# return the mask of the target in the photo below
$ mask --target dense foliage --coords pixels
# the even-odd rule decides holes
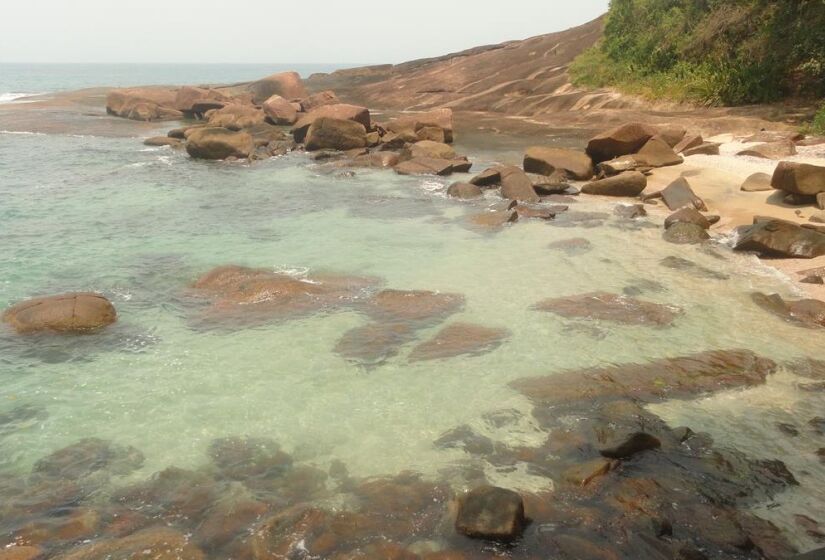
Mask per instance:
[[[789,96],[825,97],[825,0],[611,0],[603,41],[577,59],[571,70],[575,83],[596,87],[612,86],[649,97],[728,105],[773,101]]]

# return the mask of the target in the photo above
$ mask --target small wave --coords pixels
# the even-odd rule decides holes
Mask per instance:
[[[46,133],[27,131],[18,131],[0,130],[0,134],[15,135],[39,136],[44,136]]]
[[[0,104],[10,103],[22,98],[44,94],[41,92],[29,92],[25,93],[21,92],[6,92],[4,93],[0,93]]]

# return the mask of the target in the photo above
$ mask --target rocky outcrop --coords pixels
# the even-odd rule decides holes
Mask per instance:
[[[275,74],[248,84],[245,89],[252,94],[252,100],[254,103],[261,104],[274,95],[278,95],[288,100],[299,99],[307,97],[307,92],[301,79],[299,74],[295,72],[285,72]]]
[[[772,177],[771,184],[773,188],[788,193],[806,196],[814,196],[825,191],[825,167],[817,166],[801,163],[783,161],[779,163]]]
[[[305,139],[306,149],[312,151],[325,149],[340,150],[346,150],[367,147],[366,131],[363,125],[354,121],[323,117],[315,120],[309,128]]]
[[[769,220],[759,221],[753,225],[738,229],[738,240],[734,250],[755,252],[764,257],[803,258],[809,259],[825,255],[825,233],[821,233],[811,229],[801,227],[793,223],[781,220]]]
[[[109,92],[106,99],[106,109],[109,114],[133,120],[146,121],[158,121],[179,119],[183,117],[183,113],[176,108],[176,90],[163,88],[132,88],[130,89],[114,89]]]
[[[459,502],[455,526],[459,533],[469,537],[504,542],[510,542],[518,538],[522,533],[527,524],[524,512],[524,504],[522,498],[515,492],[501,488],[489,486],[484,486],[475,489],[462,496]]]
[[[69,293],[59,295],[42,297],[24,301],[10,307],[2,314],[2,321],[21,334],[42,332],[81,333],[94,332],[112,324],[117,320],[117,313],[110,301],[100,294],[92,293]]]
[[[639,123],[628,123],[598,135],[589,141],[587,147],[587,153],[596,164],[613,159],[617,157],[637,153],[654,136],[659,132],[655,128]]]
[[[233,131],[223,128],[205,127],[196,129],[187,136],[186,149],[190,156],[197,159],[220,160],[231,158],[248,158],[256,150],[252,135],[246,132]]]
[[[370,112],[367,108],[348,104],[323,105],[304,116],[300,117],[296,124],[293,126],[292,131],[295,141],[300,143],[304,141],[307,132],[312,123],[319,118],[329,118],[341,120],[350,120],[361,124],[367,130],[371,130]]]
[[[647,186],[647,177],[642,173],[635,171],[627,171],[614,176],[598,180],[587,184],[582,187],[582,193],[586,194],[607,196],[630,197],[637,197],[644,191]]]
[[[232,100],[228,97],[215,89],[187,86],[183,86],[177,91],[175,99],[174,108],[180,111],[190,118],[194,117],[203,112],[206,107],[212,109],[221,107]]]
[[[540,198],[536,192],[530,179],[520,168],[513,166],[504,166],[499,169],[502,184],[501,191],[501,196],[506,199],[531,203],[540,201]]]
[[[443,132],[445,144],[454,142],[453,125],[453,114],[451,109],[442,108],[425,112],[417,113],[401,116],[390,121],[385,125],[387,130],[396,134],[410,134],[417,137],[422,130],[429,129],[438,129]]]
[[[262,107],[265,114],[269,121],[276,125],[290,126],[296,123],[298,117],[298,113],[290,102],[279,95],[273,95],[264,102]]]
[[[552,147],[536,146],[528,148],[524,157],[523,168],[525,172],[549,176],[558,173],[567,178],[582,181],[590,180],[594,174],[593,162],[587,154],[568,149]]]

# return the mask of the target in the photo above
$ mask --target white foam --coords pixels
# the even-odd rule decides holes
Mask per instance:
[[[15,102],[20,99],[43,94],[42,92],[5,92],[0,94],[0,104],[4,104],[8,103]]]
[[[0,130],[0,134],[15,135],[39,136],[45,135],[44,133],[28,131],[18,131]]]

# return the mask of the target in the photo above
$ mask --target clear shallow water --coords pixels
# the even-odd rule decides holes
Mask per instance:
[[[135,446],[147,456],[144,467],[132,476],[136,480],[169,466],[198,467],[207,463],[206,449],[215,438],[240,434],[273,437],[300,463],[325,468],[339,460],[357,477],[416,471],[428,477],[445,476],[461,484],[466,455],[432,446],[441,434],[464,423],[508,445],[537,446],[546,436],[532,422],[528,400],[506,385],[516,379],[570,369],[683,355],[718,348],[746,348],[779,361],[822,356],[823,333],[791,326],[755,307],[748,294],[755,290],[792,294],[790,286],[750,257],[662,243],[658,227],[626,228],[613,216],[600,228],[560,227],[538,221],[520,223],[494,234],[469,228],[464,215],[496,202],[494,195],[479,204],[456,203],[442,196],[447,180],[401,177],[389,172],[358,170],[353,178],[323,171],[299,154],[249,165],[194,162],[178,151],[143,147],[139,139],[0,134],[0,308],[35,295],[76,290],[98,290],[114,300],[121,320],[101,336],[32,338],[0,333],[1,413],[24,404],[45,408],[47,416],[0,437],[0,470],[23,473],[44,455],[84,437],[100,437]],[[188,287],[209,269],[226,263],[302,273],[331,272],[380,277],[386,287],[461,293],[467,298],[463,311],[445,322],[467,321],[511,330],[510,339],[492,353],[430,362],[408,363],[408,351],[444,325],[423,330],[397,357],[368,370],[332,352],[341,334],[368,321],[353,310],[240,329],[206,328],[197,323]],[[674,426],[683,424],[712,433],[718,444],[738,447],[758,457],[785,459],[804,486],[779,498],[780,506],[759,510],[781,524],[805,547],[811,544],[787,518],[797,512],[814,516],[825,507],[824,474],[813,453],[818,445],[812,435],[790,440],[775,430],[775,422],[794,421],[801,427],[823,410],[822,394],[800,392],[792,372],[783,371],[765,386],[691,402],[673,402],[652,407]],[[530,309],[542,299],[600,290],[615,292],[638,285],[646,289],[641,297],[683,309],[673,328],[655,329],[570,320]],[[527,491],[552,486],[543,476],[483,466],[492,481]],[[730,280],[701,279],[660,266],[659,260],[674,254],[731,276]],[[585,236],[594,248],[576,256],[547,249],[552,241]],[[504,410],[518,410],[516,425],[494,429],[484,415]],[[613,203],[581,201],[570,209],[612,213]],[[48,154],[32,164],[31,153]]]

